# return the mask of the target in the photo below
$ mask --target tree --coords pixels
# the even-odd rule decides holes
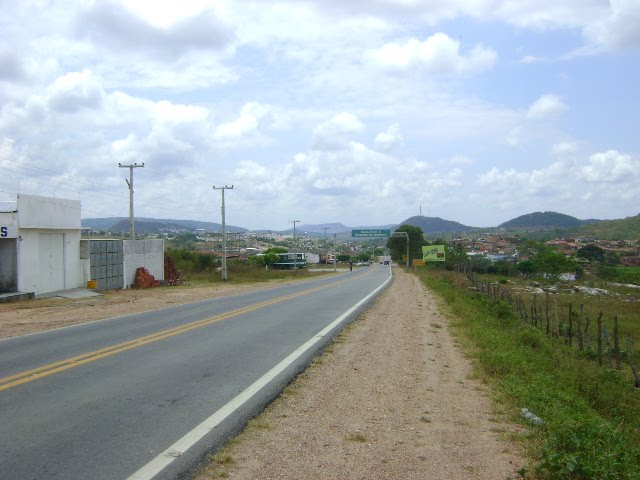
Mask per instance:
[[[410,259],[422,258],[422,246],[426,244],[422,228],[409,225],[402,225],[394,232],[405,232],[408,234],[410,251],[409,253]],[[407,251],[406,245],[407,239],[403,236],[391,236],[387,241],[387,247],[391,252],[391,257],[398,262],[402,263],[403,257]]]
[[[364,251],[360,251],[355,258],[356,261],[365,262],[369,261],[371,258],[371,254],[368,252]]]
[[[525,276],[529,276],[531,274],[535,272],[535,266],[532,260],[526,260],[521,262],[520,262],[516,265],[516,269],[522,274]]]
[[[592,262],[594,261],[601,262],[605,260],[605,250],[598,246],[594,244],[590,244],[585,246],[578,250],[576,254],[577,257],[586,259]]]
[[[464,248],[461,244],[445,244],[445,257],[444,268],[448,270],[454,270],[456,266],[462,264],[467,263],[469,258]],[[437,244],[442,244],[440,243],[434,243]]]
[[[563,273],[571,272],[575,272],[576,264],[575,260],[557,252],[548,247],[545,247],[532,259],[536,272],[550,275],[557,276]]]

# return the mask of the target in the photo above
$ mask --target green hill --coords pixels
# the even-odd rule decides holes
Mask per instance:
[[[622,219],[602,221],[595,223],[585,224],[577,228],[572,229],[568,232],[571,236],[580,237],[592,237],[600,239],[615,240],[640,240],[640,214],[635,216]]]
[[[574,217],[560,213],[546,211],[548,212],[536,212],[523,215],[503,223],[499,225],[499,228],[514,229],[539,229],[568,228],[577,227],[584,224],[585,222]]]
[[[425,234],[442,233],[461,233],[476,230],[474,227],[470,227],[454,221],[445,220],[439,217],[413,216],[401,222],[401,225],[409,225],[417,227],[420,227]]]

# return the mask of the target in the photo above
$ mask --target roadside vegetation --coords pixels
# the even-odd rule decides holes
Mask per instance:
[[[165,254],[172,258],[182,281],[194,286],[212,284],[223,283],[220,271],[220,259],[208,253],[185,249],[168,249]],[[306,269],[288,270],[279,270],[266,268],[265,261],[252,261],[237,259],[227,259],[227,273],[228,278],[225,283],[238,283],[267,282],[276,280],[308,278],[317,275],[317,272],[310,272]]]
[[[581,284],[586,290],[562,282],[553,262],[548,262],[550,252],[545,251],[541,259],[532,258],[533,269],[526,272],[521,270],[485,272],[480,275],[483,281],[496,287],[491,295],[478,291],[467,275],[451,264],[413,270],[425,284],[441,297],[449,306],[454,331],[475,358],[479,377],[494,386],[497,401],[511,414],[513,420],[522,422],[526,428],[521,440],[528,446],[534,462],[524,474],[526,478],[555,479],[640,479],[640,389],[635,388],[630,368],[617,369],[612,359],[613,347],[607,349],[608,360],[601,366],[594,355],[595,343],[579,349],[562,334],[548,334],[543,323],[537,327],[522,320],[515,303],[503,295],[497,295],[498,287],[509,288],[530,299],[544,291],[552,292],[554,311],[566,312],[572,304],[574,318],[580,313],[585,319],[589,314],[593,320],[602,310],[609,320],[616,315],[629,343],[620,346],[623,362],[630,362],[632,354],[637,354],[640,335],[640,289],[611,285],[596,273],[583,277]],[[543,421],[539,424],[522,416],[524,408]],[[566,332],[566,323],[559,332]]]

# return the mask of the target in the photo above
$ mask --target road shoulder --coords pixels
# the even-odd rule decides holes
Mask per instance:
[[[245,432],[216,457],[216,461],[200,474],[199,480],[226,477],[240,479],[328,479],[396,479],[446,478],[451,479],[493,479],[518,478],[517,470],[526,465],[526,461],[507,437],[512,428],[496,415],[487,387],[472,377],[472,366],[448,331],[447,318],[440,313],[434,296],[424,288],[416,277],[396,269],[395,281],[346,332],[262,414],[251,422]]]

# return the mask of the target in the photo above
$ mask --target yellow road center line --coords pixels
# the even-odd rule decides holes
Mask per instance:
[[[252,305],[180,326],[165,330],[83,354],[12,375],[0,379],[0,391],[2,391],[79,366],[142,346],[162,340],[223,320],[247,313],[278,303],[325,289],[346,281],[356,280],[352,278],[332,283],[272,299]]]

